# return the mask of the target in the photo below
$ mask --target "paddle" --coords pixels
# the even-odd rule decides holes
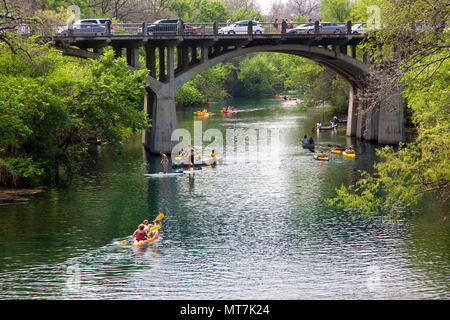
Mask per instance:
[[[161,213],[152,221],[154,222],[160,220],[165,216],[163,215],[165,214]]]
[[[151,234],[152,232],[161,228],[161,225],[158,224],[158,225],[153,226],[149,231],[147,234],[147,237],[151,237]]]

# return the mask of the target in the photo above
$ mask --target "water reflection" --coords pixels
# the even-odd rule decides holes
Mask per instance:
[[[370,168],[375,160],[374,146],[345,137],[345,129],[339,127],[336,133],[322,132],[316,137],[316,151],[327,150],[331,144],[353,145],[358,155],[357,159],[347,159],[339,155],[330,155],[330,162],[313,161],[311,152],[300,147],[300,140],[324,114],[320,112],[300,113],[296,107],[269,101],[244,101],[234,106],[241,111],[232,117],[214,116],[202,122],[202,132],[215,128],[226,134],[227,129],[255,130],[260,141],[264,140],[264,130],[278,132],[277,149],[259,147],[246,154],[235,152],[233,160],[213,167],[205,167],[200,174],[166,178],[143,178],[144,173],[161,171],[160,158],[143,152],[140,136],[130,140],[122,154],[111,153],[104,146],[79,178],[66,189],[51,189],[34,197],[32,201],[0,207],[0,298],[111,299],[350,299],[386,299],[449,298],[449,224],[441,221],[441,213],[449,211],[431,202],[416,212],[433,212],[426,215],[409,215],[397,224],[382,224],[326,205],[324,199],[334,194],[334,189],[357,180],[357,171]],[[153,220],[160,211],[165,213],[159,238],[155,244],[147,247],[134,247],[129,240],[125,246],[116,242],[127,238],[144,219]],[[194,128],[192,110],[187,109],[178,113],[179,126],[193,132]],[[19,225],[25,227],[30,241],[16,241],[16,230]],[[240,141],[235,148],[242,148],[247,141]],[[142,291],[143,278],[148,290]]]

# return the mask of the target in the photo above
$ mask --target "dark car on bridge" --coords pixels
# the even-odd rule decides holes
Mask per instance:
[[[176,34],[177,32],[177,26],[179,21],[182,21],[179,19],[160,19],[162,20],[158,20],[147,26],[147,34]],[[197,34],[197,28],[195,28],[185,24],[184,27],[184,34]]]

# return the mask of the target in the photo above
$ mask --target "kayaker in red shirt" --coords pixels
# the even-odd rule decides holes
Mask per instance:
[[[145,228],[144,224],[140,224],[138,227],[138,229],[133,233],[132,237],[134,237],[136,241],[140,241],[148,239],[146,233],[144,229]]]

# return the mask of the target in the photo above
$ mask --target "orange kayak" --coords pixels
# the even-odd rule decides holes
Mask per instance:
[[[138,246],[147,245],[152,243],[158,238],[159,234],[159,230],[156,230],[152,237],[150,239],[138,241],[135,240],[133,244],[134,245]]]

